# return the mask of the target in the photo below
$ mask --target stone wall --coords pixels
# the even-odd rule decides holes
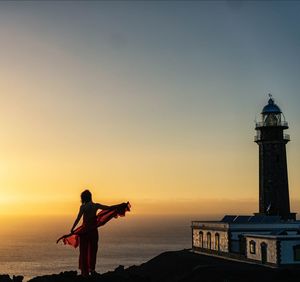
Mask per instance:
[[[267,243],[267,263],[278,264],[277,257],[277,240],[274,238],[259,238],[248,236],[246,236],[246,257],[249,259],[260,261],[262,260],[261,248],[261,244],[265,243],[266,245]],[[254,241],[256,246],[255,248],[255,252],[254,254],[250,253],[250,241]]]
[[[224,252],[228,252],[228,232],[223,230],[221,231],[205,229],[206,230],[195,228],[193,228],[193,246],[195,247],[207,249]],[[217,248],[216,239],[216,234],[220,235],[219,236],[219,248]],[[209,246],[208,237],[208,233],[212,234],[211,235],[211,243],[209,248]],[[202,234],[202,241],[204,242],[201,242],[201,238],[200,233]]]

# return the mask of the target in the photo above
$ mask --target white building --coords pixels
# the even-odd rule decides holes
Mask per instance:
[[[193,236],[192,247],[193,251],[208,254],[212,254],[220,256],[259,263],[272,266],[279,266],[295,264],[300,264],[300,221],[283,222],[280,217],[272,216],[226,216],[220,221],[192,221],[192,238]]]

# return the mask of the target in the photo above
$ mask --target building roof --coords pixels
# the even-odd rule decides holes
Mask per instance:
[[[271,239],[288,240],[295,239],[293,240],[298,240],[300,244],[300,235],[296,234],[286,235],[280,235],[262,234],[244,234],[244,237],[249,238],[254,238]]]
[[[280,229],[275,229],[270,232],[270,235],[288,235],[287,230],[288,229],[282,229],[284,228]]]
[[[275,103],[273,98],[271,98],[268,100],[268,104],[265,106],[264,107],[262,111],[262,114],[267,114],[271,113],[278,114],[282,113],[280,109]]]
[[[260,215],[248,216],[242,215],[244,216],[232,215],[225,215],[221,221],[221,222],[226,223],[242,224],[249,223],[280,223],[281,221],[281,220],[280,216],[268,216]]]

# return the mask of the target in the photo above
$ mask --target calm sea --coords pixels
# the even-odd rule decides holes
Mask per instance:
[[[106,225],[100,228],[100,247],[98,252],[97,267],[97,271],[104,272],[115,269],[119,265],[129,266],[143,263],[162,252],[170,250],[177,250],[191,247],[191,233],[190,222],[192,218],[187,216],[183,217],[173,217],[127,216],[123,218],[114,219]],[[10,225],[9,229],[1,228],[0,237],[0,274],[21,275],[25,276],[25,281],[33,277],[41,275],[57,273],[70,270],[77,270],[78,262],[78,250],[62,244],[56,244],[56,239],[69,231],[73,218],[33,218],[29,220],[20,220]]]

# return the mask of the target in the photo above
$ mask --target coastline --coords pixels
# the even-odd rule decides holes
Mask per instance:
[[[299,281],[300,273],[300,267],[296,268],[281,268],[277,269],[265,267],[261,265],[250,264],[222,259],[205,255],[192,253],[189,249],[165,252],[140,265],[126,268],[122,266],[117,267],[114,271],[110,271],[93,277],[84,278],[79,275],[77,271],[72,271],[62,272],[58,274],[39,276],[23,282],[69,282],[73,281],[78,282],[88,281],[101,282],[160,282],[194,282],[198,281],[209,282],[237,282],[270,281],[284,282]],[[21,282],[23,278],[22,276],[9,277],[8,275],[0,275],[0,282]]]

